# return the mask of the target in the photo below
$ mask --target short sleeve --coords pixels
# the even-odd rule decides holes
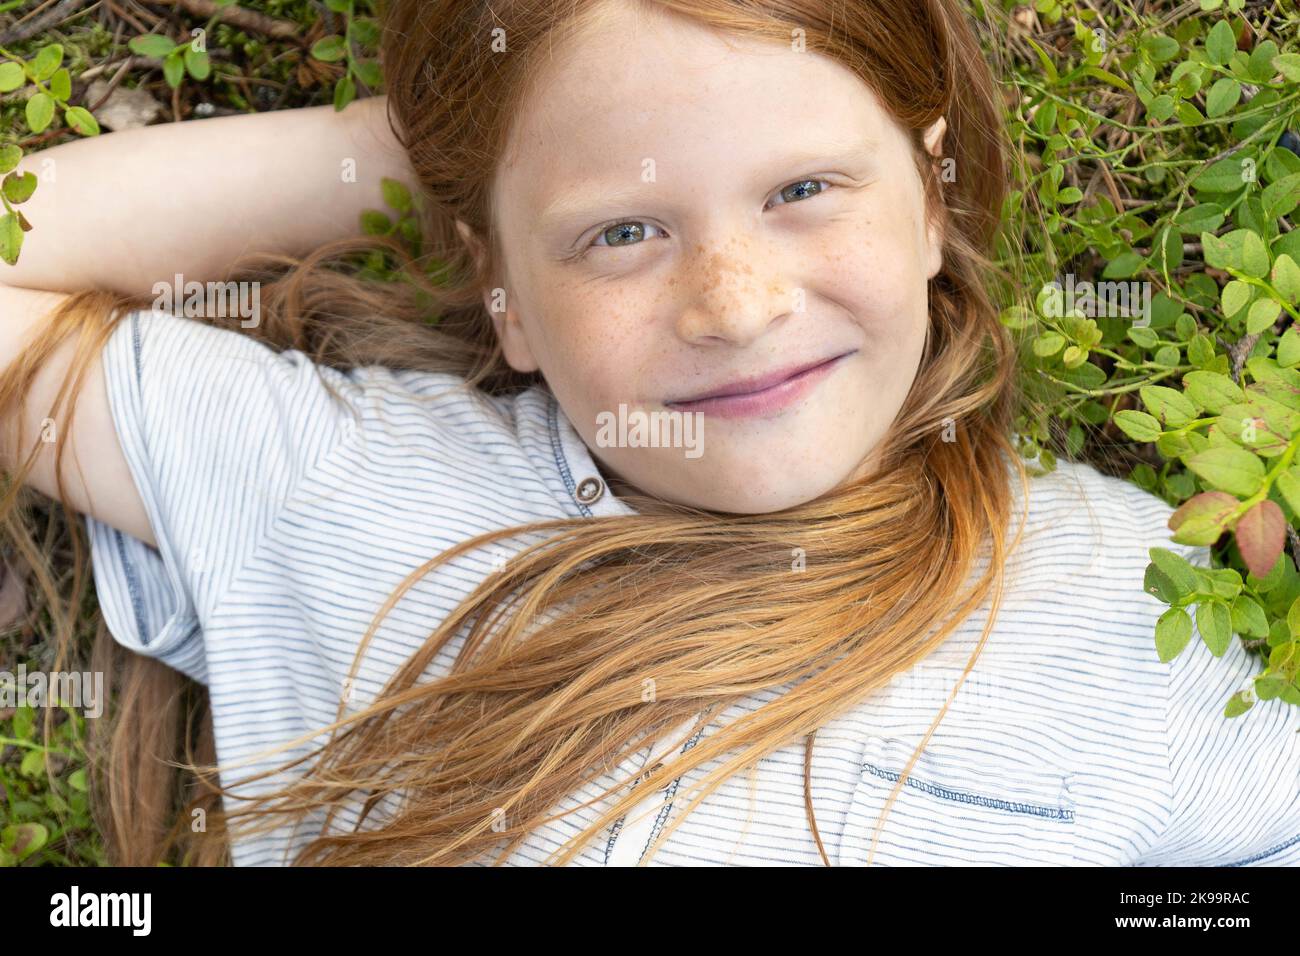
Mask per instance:
[[[1225,653],[1216,659],[1194,627],[1190,644],[1170,662],[1166,718],[1172,803],[1168,827],[1138,861],[1138,865],[1185,866],[1300,865],[1300,708],[1278,699],[1258,700],[1247,712],[1229,719],[1222,713],[1230,695],[1253,685],[1252,678],[1261,671],[1261,661],[1244,647],[1240,637],[1234,634]],[[1157,543],[1180,553],[1197,566],[1210,568],[1210,553],[1207,547],[1186,547],[1166,541]]]
[[[112,332],[101,354],[112,421],[158,544],[156,548],[86,515],[97,597],[109,632],[125,648],[155,658],[205,684],[207,680],[202,625],[277,517],[304,473],[355,430],[362,390],[346,372],[314,364],[299,350],[279,352],[241,332],[154,310],[131,311]]]

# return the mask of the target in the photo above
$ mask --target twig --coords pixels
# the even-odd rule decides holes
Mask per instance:
[[[239,28],[264,34],[276,39],[299,40],[302,32],[298,25],[237,6],[219,7],[210,0],[151,0],[160,5],[180,6],[193,15],[203,18],[218,16],[220,21]]]
[[[1237,342],[1230,345],[1224,341],[1222,337],[1216,336],[1218,343],[1228,354],[1232,361],[1231,376],[1234,383],[1240,385],[1240,374],[1246,360],[1258,341],[1262,333],[1254,333],[1245,336]]]
[[[0,46],[8,45],[25,40],[48,29],[75,14],[86,4],[89,0],[61,0],[56,5],[40,16],[35,16],[10,28],[0,35]]]

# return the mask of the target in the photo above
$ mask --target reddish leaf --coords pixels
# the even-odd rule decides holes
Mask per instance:
[[[1178,532],[1173,536],[1176,542],[1197,545],[1212,545],[1224,531],[1233,527],[1228,518],[1229,514],[1241,504],[1240,500],[1229,493],[1218,491],[1207,491],[1196,495],[1186,501],[1171,514],[1167,524],[1171,531]]]
[[[1238,521],[1235,531],[1238,547],[1250,573],[1261,578],[1267,575],[1276,563],[1284,547],[1286,520],[1279,506],[1273,501],[1265,499],[1248,510]]]

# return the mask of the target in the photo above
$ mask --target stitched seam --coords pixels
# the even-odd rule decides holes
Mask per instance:
[[[665,788],[666,794],[666,802],[657,816],[646,843],[638,857],[638,863],[643,858],[665,823],[671,810],[676,791],[681,779],[680,775]],[[702,735],[704,729],[703,725],[691,739],[687,741],[679,753],[684,753],[695,745]]]
[[[593,513],[585,504],[576,498],[576,484],[572,476],[567,460],[564,456],[558,422],[558,402],[548,391],[548,423],[551,441],[556,464],[567,489],[569,500],[576,504],[583,517],[592,517]]]
[[[938,797],[956,802],[990,807],[1008,812],[1019,813],[1074,822],[1075,812],[1071,809],[1024,802],[1010,801],[969,792],[942,787],[919,780],[909,774],[905,784]],[[867,762],[863,769],[877,776],[895,782],[901,774],[881,768]]]
[[[1300,835],[1298,835],[1272,848],[1237,862],[1224,865],[1233,867],[1246,865],[1276,854],[1300,841]]]
[[[135,568],[127,556],[123,534],[120,530],[114,529],[114,537],[120,560],[125,573],[131,602],[135,616],[140,643],[143,647],[148,647],[147,631],[145,623],[145,613]]]

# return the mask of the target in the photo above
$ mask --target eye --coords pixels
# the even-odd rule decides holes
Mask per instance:
[[[659,228],[643,221],[632,220],[614,223],[603,228],[588,246],[603,246],[618,247],[637,244],[646,238],[646,228],[654,230]],[[607,241],[603,243],[598,241],[603,238]]]
[[[598,247],[621,247],[639,244],[647,237],[646,230],[658,230],[658,226],[637,220],[629,220],[612,223],[601,228],[595,237],[578,255],[585,253],[588,249]],[[777,194],[780,198],[778,205],[801,201],[824,192],[826,187],[834,185],[828,181],[816,179],[805,179],[785,186]]]
[[[781,198],[780,204],[788,204],[806,199],[825,191],[825,187],[833,185],[826,180],[806,179],[787,185],[776,194]]]

